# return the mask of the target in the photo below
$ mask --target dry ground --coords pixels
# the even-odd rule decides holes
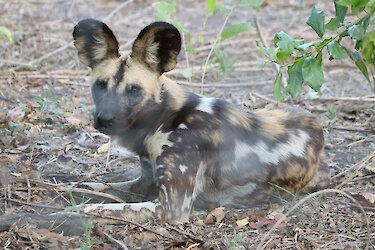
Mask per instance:
[[[2,198],[0,203],[1,217],[27,213],[35,214],[34,220],[21,220],[0,234],[0,246],[9,249],[39,248],[44,249],[92,248],[97,249],[134,248],[201,248],[224,249],[230,248],[253,249],[257,247],[293,249],[344,249],[375,248],[375,96],[372,88],[348,58],[335,62],[324,62],[326,82],[316,98],[312,99],[312,91],[306,88],[296,100],[286,100],[285,104],[303,107],[318,115],[325,126],[327,163],[331,166],[333,179],[330,187],[337,190],[303,200],[303,196],[291,194],[288,199],[269,207],[219,212],[216,216],[218,224],[204,224],[205,213],[192,215],[190,224],[174,226],[150,221],[142,227],[120,221],[116,224],[92,221],[92,231],[89,223],[76,218],[77,232],[64,227],[64,220],[50,223],[44,228],[35,227],[41,219],[36,215],[54,212],[56,207],[69,208],[81,201],[76,192],[67,191],[57,184],[74,181],[98,181],[130,177],[121,175],[124,170],[137,167],[139,163],[134,156],[121,154],[114,145],[109,153],[99,153],[98,148],[107,143],[108,138],[92,129],[93,108],[88,81],[89,70],[80,63],[72,44],[72,29],[79,20],[88,17],[105,20],[118,36],[122,51],[128,52],[135,37],[143,27],[153,21],[154,11],[150,1],[135,0],[110,15],[123,2],[114,0],[89,1],[77,0],[64,1],[56,0],[4,1],[0,2],[0,25],[9,28],[13,34],[14,41],[0,40],[0,155]],[[241,55],[228,79],[222,79],[216,66],[209,65],[205,81],[204,94],[223,98],[246,109],[252,109],[278,105],[272,95],[272,84],[276,74],[272,65],[260,69],[257,62],[263,59],[256,51],[255,40],[261,40],[256,29],[239,35],[219,45],[231,57]],[[274,33],[283,30],[295,38],[304,37],[308,42],[316,39],[314,32],[304,24],[313,5],[325,10],[327,16],[335,15],[331,1],[319,1],[267,0],[259,13],[248,9],[237,9],[227,23],[244,22],[254,24],[254,17],[258,18],[260,29],[267,43],[271,45]],[[204,62],[223,22],[223,16],[209,17],[205,31],[201,29],[205,11],[205,1],[180,0],[176,14],[171,17],[190,31],[196,54],[189,54],[189,64],[194,74],[192,91],[198,92]],[[185,54],[181,53],[179,67],[168,75],[184,85],[189,83],[180,74],[188,69]],[[282,214],[289,212],[287,219],[281,223]],[[330,109],[339,113],[328,118]],[[199,34],[204,38],[203,42],[198,40]]]

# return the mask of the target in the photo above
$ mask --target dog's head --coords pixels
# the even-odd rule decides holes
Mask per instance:
[[[160,97],[161,88],[159,78],[163,73],[171,70],[176,66],[178,54],[181,48],[181,40],[179,31],[171,24],[163,22],[156,22],[147,26],[140,32],[133,45],[131,55],[122,57],[119,53],[119,46],[116,37],[107,25],[97,20],[91,19],[86,19],[79,22],[75,27],[73,32],[74,44],[77,49],[80,61],[92,69],[92,93],[96,108],[94,124],[97,129],[108,134],[118,134],[132,126],[135,121],[150,114],[150,112],[155,112],[154,108],[161,102]]]

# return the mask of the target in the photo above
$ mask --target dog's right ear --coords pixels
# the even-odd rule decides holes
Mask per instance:
[[[74,27],[73,36],[74,40],[74,44],[78,51],[78,55],[81,62],[89,67],[94,68],[98,64],[107,59],[116,58],[120,56],[118,51],[119,47],[117,40],[113,33],[107,25],[97,20],[93,19],[86,19],[81,21]]]

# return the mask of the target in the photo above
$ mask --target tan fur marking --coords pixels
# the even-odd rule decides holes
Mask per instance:
[[[163,75],[162,74],[159,78],[159,82],[163,85],[164,89],[169,93],[171,93],[172,101],[172,103],[169,108],[173,110],[180,110],[185,102],[186,98],[185,91],[177,84],[173,81],[171,80],[167,77]]]
[[[226,113],[226,117],[229,123],[234,126],[241,127],[248,129],[252,128],[251,127],[251,120],[247,116],[245,112],[238,112],[238,110],[229,109],[227,115]]]
[[[155,165],[156,159],[159,155],[160,156],[163,151],[162,146],[166,145],[171,147],[173,144],[169,139],[168,137],[171,132],[165,133],[161,132],[161,127],[159,127],[157,131],[153,134],[146,137],[145,140],[146,149],[150,156],[153,165]]]
[[[125,71],[125,75],[123,81],[119,85],[117,91],[120,93],[124,92],[128,84],[138,84],[142,87],[145,92],[145,96],[140,104],[142,105],[153,97],[154,97],[156,102],[160,104],[160,87],[157,80],[158,78],[158,74],[150,70],[142,64],[135,61],[128,57],[127,62],[127,68]]]
[[[91,84],[94,84],[96,80],[100,78],[103,79],[109,79],[108,86],[109,87],[111,87],[115,84],[112,80],[112,76],[114,76],[118,70],[119,66],[120,66],[121,60],[117,58],[115,59],[109,59],[105,60],[99,64],[93,69],[92,74],[91,80]]]
[[[288,118],[289,113],[284,111],[278,110],[257,110],[253,112],[258,116],[260,121],[262,122],[260,127],[263,135],[269,138],[273,138],[282,134],[286,132],[286,130],[285,126],[281,124],[281,120],[282,121]]]

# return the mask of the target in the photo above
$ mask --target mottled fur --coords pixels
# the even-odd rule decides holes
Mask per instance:
[[[143,176],[129,189],[142,192],[149,198],[154,197],[154,201],[121,206],[122,213],[129,218],[159,218],[163,220],[184,222],[188,220],[192,207],[207,209],[223,205],[231,207],[247,207],[259,201],[259,197],[269,196],[279,186],[292,192],[309,191],[323,187],[329,183],[329,174],[327,166],[321,162],[324,144],[322,128],[318,119],[309,113],[278,110],[264,110],[245,112],[222,100],[211,98],[203,98],[188,92],[162,74],[173,69],[176,64],[181,45],[180,35],[177,29],[170,24],[162,22],[153,23],[142,30],[135,41],[130,55],[126,57],[119,57],[117,40],[107,25],[92,19],[87,19],[77,23],[73,35],[81,62],[92,68],[92,94],[96,106],[95,127],[102,132],[117,138],[122,145],[138,154],[141,160]],[[95,208],[105,205],[91,205]],[[115,209],[116,205],[106,206]]]

